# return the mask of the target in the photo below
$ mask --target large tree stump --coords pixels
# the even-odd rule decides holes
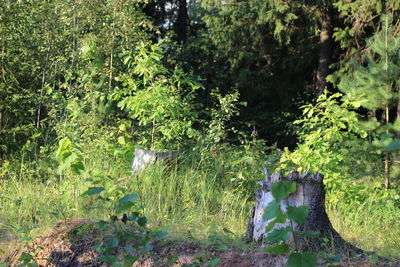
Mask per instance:
[[[175,151],[154,151],[138,148],[135,149],[135,154],[134,159],[132,163],[132,167],[133,173],[135,173],[139,171],[144,169],[147,165],[151,164],[155,164],[157,162],[162,162],[166,164],[170,164],[172,163],[175,158],[176,160],[177,152]]]
[[[300,175],[295,169],[288,177],[283,177],[278,173],[270,175],[264,169],[265,181],[258,182],[263,188],[256,193],[256,202],[253,208],[251,217],[249,221],[246,237],[247,241],[251,241],[260,242],[267,246],[263,241],[266,236],[275,229],[285,227],[290,225],[289,220],[282,224],[277,223],[274,228],[269,232],[265,232],[266,227],[272,219],[268,221],[263,220],[264,209],[274,198],[271,192],[271,187],[273,183],[283,180],[293,181],[297,184],[297,188],[296,192],[289,195],[288,199],[280,202],[281,210],[286,211],[286,206],[299,206],[304,205],[308,207],[308,218],[306,223],[301,226],[294,224],[295,231],[319,232],[319,236],[315,238],[296,236],[296,243],[301,249],[310,250],[333,249],[339,252],[351,252],[354,254],[361,254],[363,251],[346,242],[333,228],[325,210],[325,188],[323,182],[323,174]]]

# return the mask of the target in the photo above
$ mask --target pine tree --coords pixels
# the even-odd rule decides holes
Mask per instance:
[[[391,28],[392,18],[390,15],[382,16],[382,29],[367,41],[367,52],[363,61],[359,61],[353,60],[351,64],[353,71],[349,74],[343,76],[338,86],[341,91],[345,93],[346,97],[354,100],[364,107],[373,111],[382,110],[382,117],[385,124],[386,134],[394,130],[390,116],[390,109],[395,108],[399,106],[400,96],[400,36],[394,36],[392,26]],[[390,163],[390,155],[387,151],[385,154],[385,185],[388,189],[390,185],[389,177]]]

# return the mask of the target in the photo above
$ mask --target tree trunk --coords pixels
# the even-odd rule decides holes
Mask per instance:
[[[3,111],[0,110],[0,142],[3,140],[1,140],[3,128],[3,120],[4,118],[3,113],[4,115]],[[2,161],[3,157],[3,151],[1,147],[0,149],[0,162]],[[1,102],[1,97],[0,100]]]
[[[135,173],[139,171],[144,169],[147,165],[156,163],[157,162],[163,162],[166,164],[170,164],[176,159],[177,153],[176,151],[157,151],[145,150],[140,148],[136,148],[138,149],[135,149],[135,154],[132,166],[133,173]]]
[[[388,189],[390,188],[390,158],[391,154],[390,152],[386,152],[384,155],[385,159],[384,165],[385,183],[385,188]],[[389,114],[389,106],[386,106],[385,113],[386,126],[387,125],[388,125],[390,121]],[[389,132],[387,129],[386,133],[388,134]]]
[[[188,22],[188,17],[187,4],[186,0],[177,0],[179,1],[178,12],[176,27],[177,33],[177,38],[178,42],[185,43],[186,41],[187,35],[186,37],[187,32]]]
[[[271,192],[271,187],[273,183],[283,180],[293,181],[297,184],[297,188],[296,192],[290,195],[286,201],[281,201],[281,208],[284,212],[287,206],[300,206],[304,205],[308,207],[308,217],[307,222],[303,225],[294,225],[295,232],[302,231],[321,233],[315,238],[305,237],[296,235],[296,243],[297,247],[303,250],[318,250],[325,249],[329,246],[332,246],[339,251],[351,251],[355,253],[362,253],[362,251],[343,240],[339,234],[333,228],[325,210],[325,188],[323,182],[323,175],[319,174],[305,175],[299,175],[298,171],[294,171],[287,177],[282,177],[279,173],[270,175],[265,172],[265,181],[258,182],[262,187],[261,191],[256,192],[256,202],[252,211],[252,215],[249,221],[246,237],[247,241],[251,241],[260,242],[266,245],[262,240],[269,234],[265,232],[266,226],[274,219],[267,221],[263,220],[264,209],[274,198]],[[275,225],[274,229],[279,229],[290,225],[289,220],[284,223]],[[294,240],[292,235],[292,242]]]
[[[400,122],[400,100],[399,100],[397,105],[396,116],[396,120]],[[397,131],[396,134],[397,138],[400,139],[400,131]]]
[[[319,62],[316,77],[316,91],[319,96],[327,86],[326,78],[329,74],[329,66],[331,62],[332,58],[333,41],[332,40],[332,11],[330,7],[329,9],[321,14],[320,30],[319,53]]]

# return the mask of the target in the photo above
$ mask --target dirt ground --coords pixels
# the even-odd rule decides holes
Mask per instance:
[[[218,250],[212,247],[203,245],[193,242],[171,241],[159,241],[153,244],[154,248],[152,255],[145,257],[140,261],[135,263],[133,267],[170,266],[182,266],[185,264],[197,263],[201,266],[207,266],[206,263],[213,259],[218,261],[217,266],[230,267],[262,267],[266,266],[277,267],[284,267],[288,257],[267,254],[258,249],[251,249],[245,250],[233,247],[222,250]],[[71,221],[56,225],[45,237],[35,239],[32,245],[28,248],[30,252],[35,251],[35,260],[39,266],[109,266],[97,260],[98,253],[91,247],[96,244],[98,235],[90,233],[86,234],[84,239],[77,239],[71,238],[71,231],[89,221]],[[346,259],[334,264],[326,264],[324,259],[319,259],[319,266],[351,266],[358,267],[387,266],[400,267],[400,262],[392,261],[384,261],[372,263],[370,258],[358,258],[354,259]],[[4,259],[0,259],[0,262],[6,262],[10,266],[18,265],[18,259],[23,251],[20,249],[15,249]]]

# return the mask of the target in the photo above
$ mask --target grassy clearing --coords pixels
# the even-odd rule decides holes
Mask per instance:
[[[202,162],[193,160],[188,157],[180,160],[179,167],[165,170],[160,166],[149,168],[138,176],[121,175],[121,170],[113,170],[107,167],[109,180],[116,186],[124,186],[128,192],[139,193],[143,211],[151,227],[166,227],[171,237],[186,240],[206,240],[209,235],[217,233],[223,235],[231,241],[240,244],[245,232],[253,201],[253,189],[249,189],[249,185],[262,178],[261,172],[243,174],[252,166],[240,163],[234,166],[232,159],[222,154]],[[71,175],[60,176],[54,173],[51,178],[39,180],[27,174],[25,178],[0,179],[0,255],[6,253],[6,245],[12,240],[29,236],[37,236],[57,222],[74,219],[107,219],[112,211],[112,206],[107,202],[97,202],[81,196],[89,185],[84,178]],[[375,251],[384,256],[400,258],[400,229],[397,222],[400,218],[400,210],[392,203],[378,203],[371,194],[363,204],[345,204],[339,202],[336,206],[328,205],[327,209],[334,226],[343,237],[365,250]],[[224,228],[235,233],[227,235]],[[95,168],[100,169],[99,165]]]
[[[191,160],[181,161],[179,168],[166,170],[161,166],[156,166],[149,168],[138,176],[122,175],[123,171],[109,169],[107,164],[102,164],[105,173],[113,186],[121,186],[126,188],[127,192],[139,193],[144,215],[148,218],[148,223],[153,227],[166,227],[171,237],[182,239],[206,240],[209,235],[216,233],[224,233],[223,228],[228,229],[234,233],[230,235],[228,239],[240,240],[245,230],[252,204],[250,196],[238,187],[238,183],[232,180],[237,173],[232,170],[220,168],[220,163],[214,162],[214,167],[219,166],[215,171]],[[21,171],[21,178],[10,178],[0,180],[0,242],[0,247],[10,240],[40,235],[43,231],[60,221],[86,218],[95,219],[108,219],[113,209],[109,202],[99,202],[81,196],[90,185],[84,178],[71,175],[58,176],[55,172],[51,178],[39,180]],[[92,165],[90,170],[100,169],[99,164],[95,169]],[[4,247],[0,255],[6,252]],[[241,172],[242,168],[238,167],[237,171]],[[86,174],[86,178],[93,175]]]

